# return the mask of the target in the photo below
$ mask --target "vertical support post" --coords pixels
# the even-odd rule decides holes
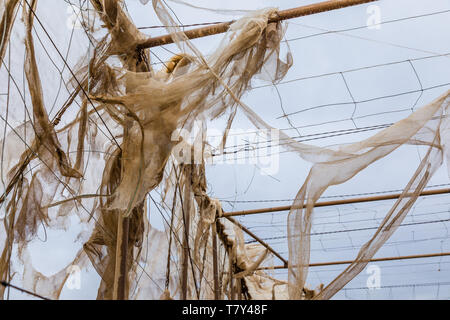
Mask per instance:
[[[237,298],[238,300],[242,300],[242,282],[243,280],[241,279],[237,279],[236,283],[237,289]]]
[[[229,266],[230,292],[230,297],[229,295],[230,300],[235,300],[235,289],[234,282],[235,284],[234,277],[234,265],[233,261],[234,257],[233,253],[233,249],[230,247],[228,251],[229,261]]]
[[[128,299],[127,294],[127,273],[128,275],[127,264],[128,241],[129,233],[129,224],[130,218],[123,217],[123,216],[120,212],[118,222],[117,240],[116,249],[116,257],[115,274],[113,296],[113,300],[124,300]]]
[[[183,258],[181,284],[181,300],[187,300],[187,291],[188,277],[189,255],[189,242],[190,220],[190,196],[191,174],[191,167],[188,165],[185,173],[187,178],[184,187],[184,200],[183,204],[184,208],[183,213],[184,227],[183,254]]]
[[[216,300],[220,300],[220,290],[219,285],[218,268],[218,264],[217,243],[217,231],[216,222],[215,222],[211,225],[212,231],[212,241],[213,251],[212,249],[213,257],[213,266],[214,286],[214,299]]]

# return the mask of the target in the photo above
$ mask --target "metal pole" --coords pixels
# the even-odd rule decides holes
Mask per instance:
[[[269,19],[269,23],[311,15],[343,8],[367,3],[377,1],[379,0],[332,0],[290,9],[277,12],[274,17]],[[205,27],[189,30],[184,32],[188,39],[193,39],[228,32],[229,26],[235,21],[231,21]],[[171,34],[147,39],[137,45],[137,49],[142,49],[165,45],[170,44],[174,42]]]
[[[228,248],[229,268],[229,281],[230,291],[229,300],[235,300],[235,288],[234,283],[235,285],[234,272],[234,261],[236,257],[234,256],[232,247],[230,247]]]
[[[276,256],[287,266],[288,262],[286,259],[285,259],[269,245],[240,223],[234,219],[230,217],[226,217],[227,219],[239,227],[241,230],[245,232],[252,237],[258,242],[266,248]]]
[[[213,264],[214,284],[214,299],[216,300],[220,300],[220,290],[219,286],[218,269],[218,263],[217,258],[218,260],[217,251],[217,233],[216,222],[214,222],[211,227],[212,229],[212,242],[213,250],[212,248],[213,258]]]
[[[189,241],[190,219],[190,201],[191,197],[190,192],[190,187],[192,182],[191,177],[192,170],[189,165],[186,168],[186,180],[184,186],[184,199],[183,203],[184,207],[183,212],[184,232],[183,249],[183,259],[181,279],[181,300],[187,300],[187,291],[188,277],[189,255]]]
[[[399,193],[397,194],[384,195],[378,196],[368,197],[364,197],[349,199],[337,200],[321,202],[316,203],[313,207],[322,207],[340,205],[359,203],[387,200],[397,199],[403,194]],[[299,209],[304,207],[303,205],[297,207],[288,205],[290,206],[284,206],[258,209],[223,213],[223,217],[227,217],[247,215],[266,213],[286,211],[290,211],[292,209]],[[445,189],[441,189],[424,191],[418,195],[421,196],[428,196],[433,195],[446,194],[450,193],[450,188]],[[406,197],[413,195],[411,194],[407,194]]]
[[[115,276],[113,296],[113,300],[125,300],[128,298],[126,294],[128,290],[127,289],[127,262],[128,248],[129,228],[129,224],[130,218],[123,217],[122,213],[119,213],[117,238],[116,251],[116,257]]]
[[[428,254],[414,255],[394,257],[376,258],[368,260],[363,260],[360,262],[380,262],[384,261],[405,260],[410,259],[429,258],[446,256],[450,256],[450,252],[445,252],[443,253],[436,253]],[[318,263],[312,263],[307,266],[311,267],[315,267],[328,266],[335,265],[350,264],[354,262],[353,260],[347,260],[343,261],[324,262]],[[258,268],[258,270],[284,269],[288,268],[285,266],[275,266],[273,267],[266,267]]]

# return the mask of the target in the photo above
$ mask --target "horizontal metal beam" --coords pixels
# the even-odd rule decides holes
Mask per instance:
[[[399,193],[395,194],[384,195],[369,197],[364,197],[349,199],[338,200],[319,202],[314,205],[314,207],[323,207],[349,204],[369,202],[387,200],[397,199],[403,194]],[[303,205],[297,207],[291,205],[283,206],[248,210],[223,213],[224,218],[225,217],[240,216],[247,215],[267,213],[276,212],[289,211],[297,208],[299,209],[304,207]],[[444,189],[439,189],[423,191],[419,196],[429,196],[433,195],[446,194],[450,193],[450,188],[446,188]],[[405,196],[408,197],[408,194]]]
[[[417,255],[413,255],[393,257],[377,258],[372,259],[368,260],[363,260],[360,262],[380,262],[384,261],[405,260],[410,259],[429,258],[446,256],[450,256],[450,252],[445,252],[441,253],[423,254]],[[336,265],[350,264],[354,262],[353,260],[346,260],[344,261],[337,261],[329,262],[313,263],[309,264],[309,267],[316,267]],[[264,267],[258,268],[258,270],[262,270],[283,269],[287,269],[287,266],[283,265],[284,266]]]
[[[289,262],[285,259],[269,245],[240,223],[234,219],[230,217],[226,217],[228,220],[237,226],[243,231],[249,235],[262,245],[283,262],[286,267],[287,267],[288,263]]]
[[[274,17],[269,19],[269,23],[311,15],[343,8],[373,2],[379,0],[332,0],[290,9],[277,12]],[[190,39],[194,39],[208,36],[227,32],[230,26],[235,21],[230,21],[209,26],[184,31],[184,34]],[[142,49],[165,45],[174,43],[173,37],[170,34],[147,39],[138,44],[137,48]]]

